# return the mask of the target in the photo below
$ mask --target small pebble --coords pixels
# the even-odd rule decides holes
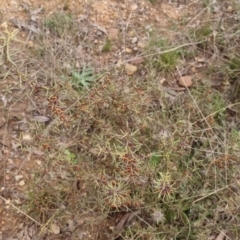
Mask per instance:
[[[132,40],[132,44],[135,44],[138,40],[138,38],[137,37],[133,37]]]
[[[50,227],[53,233],[56,235],[60,233],[60,228],[56,223],[52,223]]]
[[[7,22],[3,22],[0,26],[2,29],[7,29],[8,25]]]
[[[182,76],[179,80],[178,82],[180,86],[185,87],[190,87],[192,84],[192,77],[190,76]]]
[[[8,161],[10,164],[13,164],[13,159],[9,158]]]
[[[138,5],[135,3],[134,2],[131,6],[131,10],[133,11],[137,9],[138,9]]]
[[[128,53],[132,53],[132,50],[129,48],[125,48],[125,52]]]
[[[34,44],[33,41],[29,41],[28,40],[27,45],[29,48],[33,48]]]
[[[75,68],[80,69],[80,65],[78,61],[77,61],[75,65]]]
[[[12,178],[11,177],[10,175],[5,175],[5,180],[8,181]]]
[[[197,71],[196,67],[194,66],[192,66],[191,69],[192,73],[196,73]]]
[[[137,44],[138,47],[143,49],[144,47],[145,49],[146,45],[144,42],[139,41]]]
[[[25,185],[25,181],[23,180],[21,180],[18,185],[20,186],[24,186]]]
[[[228,6],[226,10],[228,13],[232,13],[233,12],[233,8],[230,6]]]
[[[113,39],[117,38],[117,37],[119,33],[119,29],[115,28],[111,28],[110,30],[109,28],[108,34],[108,38],[109,40],[113,40]]]
[[[22,179],[23,177],[23,175],[17,175],[14,177],[16,182],[17,181],[18,181]]]
[[[30,134],[23,134],[22,137],[23,140],[26,141],[31,141],[32,139],[32,138]]]
[[[137,67],[131,64],[125,64],[125,68],[128,75],[131,75],[137,71]]]
[[[39,166],[43,165],[42,164],[42,161],[38,160],[36,161]]]

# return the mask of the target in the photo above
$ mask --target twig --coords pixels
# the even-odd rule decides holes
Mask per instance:
[[[216,190],[204,196],[199,198],[191,203],[193,203],[193,204],[198,202],[208,197],[217,193],[226,189],[232,185],[234,184],[232,184],[227,186],[226,186],[222,188]]]
[[[136,57],[129,59],[124,61],[125,63],[133,61],[143,56],[146,57],[152,56],[159,55],[167,53],[174,51],[175,51],[184,47],[195,45],[196,45],[200,43],[207,42],[205,41],[198,41],[200,42],[188,43],[184,44],[173,48],[161,51],[155,52],[157,53],[149,54],[144,56],[144,53],[141,54]]]
[[[30,216],[26,213],[24,212],[9,201],[0,195],[0,198],[8,205],[9,205],[22,214],[37,224],[42,227],[42,224],[37,221]]]

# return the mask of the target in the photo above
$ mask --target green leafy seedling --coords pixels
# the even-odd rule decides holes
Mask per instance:
[[[93,69],[89,68],[86,68],[81,71],[83,72],[79,72],[75,70],[72,70],[71,75],[72,73],[72,80],[76,83],[77,83],[78,86],[81,86],[88,89],[92,84],[95,78],[94,79]]]
[[[64,156],[67,161],[73,163],[73,164],[77,164],[76,154],[72,153],[70,150],[66,149],[64,152],[64,155],[66,156]]]
[[[160,156],[156,154],[153,154],[150,159],[149,162],[149,163],[152,167],[156,167],[160,162]]]
[[[234,59],[233,57],[229,63],[229,66],[231,70],[236,71],[236,70],[240,71],[240,58],[239,57],[235,57]]]

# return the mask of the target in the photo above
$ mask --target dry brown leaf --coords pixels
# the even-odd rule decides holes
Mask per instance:
[[[23,223],[22,226],[18,227],[21,229],[22,229],[17,235],[17,239],[30,240],[32,240],[36,238],[37,234],[36,230],[36,226],[34,224],[30,226],[31,225],[26,226],[25,227]]]
[[[125,227],[123,226],[125,226],[128,219],[131,213],[128,213],[124,215],[118,223],[116,227],[116,230],[119,231]]]
[[[144,57],[139,57],[134,59],[130,62],[136,65],[143,63],[144,63],[145,60]]]
[[[226,231],[221,231],[218,236],[217,236],[215,240],[224,240],[226,236]]]
[[[35,120],[38,122],[40,122],[44,123],[50,121],[50,118],[45,116],[35,116],[33,117],[34,119]]]
[[[100,31],[107,35],[107,31],[105,27],[103,26],[101,26],[97,24],[93,24],[94,28],[95,27]]]
[[[139,214],[140,214],[141,211],[139,209],[138,211],[129,213],[126,213],[121,219],[118,223],[116,227],[116,230],[119,231],[130,224],[130,223],[133,219],[135,217]]]
[[[40,156],[44,155],[44,152],[36,149],[32,149],[34,150],[30,151],[36,155]]]
[[[8,102],[7,98],[3,95],[1,98],[1,99],[3,102],[4,107],[8,106],[7,105],[7,101]]]
[[[33,33],[37,34],[41,33],[40,29],[36,28],[33,24],[31,25],[32,24],[28,24],[24,21],[22,21],[16,18],[12,18],[11,21],[14,26],[20,29],[28,30],[29,31]]]
[[[40,8],[30,11],[30,15],[33,16],[33,15],[37,15],[43,11],[43,7],[40,7]]]

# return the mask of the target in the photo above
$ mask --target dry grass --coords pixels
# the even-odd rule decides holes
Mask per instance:
[[[78,234],[85,232],[103,239],[207,239],[224,230],[231,240],[240,236],[238,225],[239,211],[239,152],[240,148],[239,119],[239,66],[238,23],[240,6],[232,1],[233,12],[213,19],[212,4],[207,4],[199,16],[192,17],[185,26],[172,26],[171,37],[162,39],[160,33],[156,29],[146,50],[147,63],[143,67],[143,73],[136,76],[127,76],[123,70],[118,68],[94,69],[94,61],[88,56],[93,52],[91,28],[87,34],[77,32],[78,26],[73,16],[56,13],[53,18],[45,19],[43,26],[44,32],[38,39],[38,43],[31,51],[31,60],[26,60],[25,67],[16,62],[8,51],[8,38],[5,38],[5,60],[11,64],[11,71],[21,71],[26,76],[35,76],[30,85],[31,89],[26,98],[37,106],[38,111],[51,118],[50,122],[45,123],[33,122],[29,123],[29,132],[35,141],[30,143],[22,142],[23,151],[30,145],[44,151],[44,162],[39,171],[33,173],[28,188],[28,198],[21,210],[41,225],[40,234],[50,237],[47,232],[55,221],[64,230],[64,224],[70,219],[83,219],[84,225],[79,224],[72,234],[73,239],[81,239]],[[178,78],[182,74],[187,74],[193,67],[198,69],[203,79],[196,78],[193,87],[183,92],[176,91],[170,86],[164,87],[160,80],[164,77],[168,79]],[[115,221],[119,220],[119,215],[133,212],[134,220],[130,220],[117,229]],[[76,68],[76,51],[78,45],[82,45],[83,68]],[[215,87],[210,86],[210,79],[217,83]],[[69,32],[75,37],[69,38]],[[163,51],[163,55],[155,53]],[[97,229],[99,235],[94,235]]]

